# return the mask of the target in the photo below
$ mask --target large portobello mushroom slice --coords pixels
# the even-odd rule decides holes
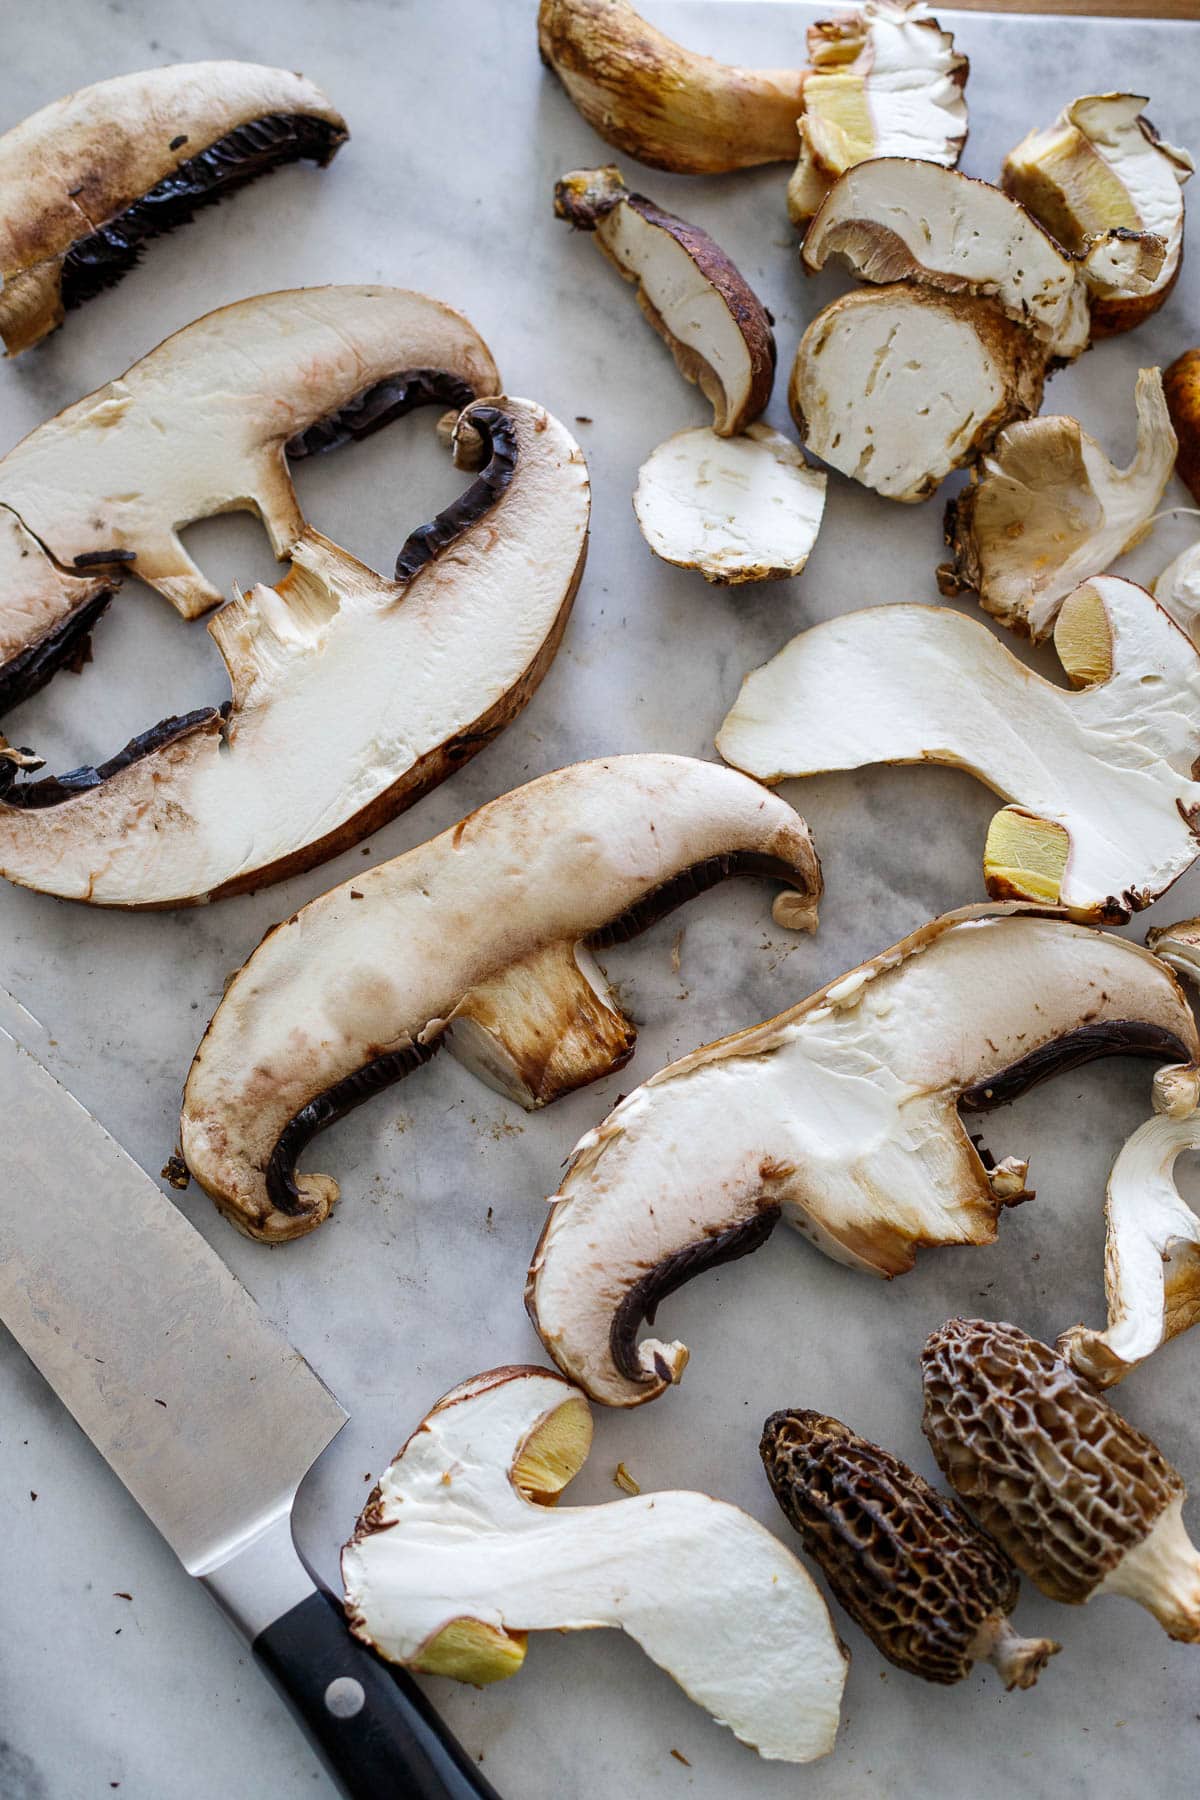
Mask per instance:
[[[10,356],[30,347],[61,323],[65,313],[116,282],[137,263],[144,244],[272,168],[304,158],[325,166],[348,136],[345,121],[317,86],[298,73],[239,61],[210,61],[126,74],[79,90],[43,108],[0,137],[0,335]]]
[[[620,1068],[634,1052],[635,1028],[617,1011],[589,952],[630,938],[680,902],[734,873],[767,874],[787,883],[773,908],[779,924],[813,930],[822,878],[807,827],[791,808],[748,779],[715,765],[667,755],[634,755],[588,762],[554,772],[497,799],[429,842],[324,894],[269,934],[232,982],[198,1050],[185,1089],[180,1137],[187,1166],[231,1220],[249,1235],[274,1240],[299,1236],[324,1221],[339,1192],[331,1176],[295,1173],[296,1159],[317,1132],[445,1047],[490,1085],[531,1109]]]

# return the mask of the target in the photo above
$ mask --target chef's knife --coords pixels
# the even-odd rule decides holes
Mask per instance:
[[[293,1704],[352,1800],[498,1800],[494,1792],[406,1675],[386,1667],[349,1634],[336,1599],[313,1582],[292,1541],[291,1508],[300,1481],[346,1421],[348,1415],[184,1216],[34,1054],[41,1027],[0,988],[0,1317],[193,1577],[208,1589]]]

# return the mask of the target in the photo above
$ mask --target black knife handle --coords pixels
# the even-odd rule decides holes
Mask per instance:
[[[401,1670],[388,1666],[350,1635],[337,1601],[316,1589],[255,1637],[252,1648],[319,1745],[332,1771],[352,1800],[499,1800],[497,1793],[438,1718],[414,1682]]]

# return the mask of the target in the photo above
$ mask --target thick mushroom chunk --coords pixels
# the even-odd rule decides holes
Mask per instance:
[[[963,1680],[982,1660],[992,1661],[1008,1688],[1030,1688],[1061,1645],[1050,1639],[1022,1639],[1009,1622],[1019,1596],[1019,1580],[1008,1558],[957,1504],[947,1500],[901,1460],[833,1418],[812,1411],[785,1410],[766,1419],[759,1451],[777,1502],[825,1576],[837,1600],[891,1663],[928,1681],[948,1685]]]
[[[1048,635],[1063,599],[1083,580],[1101,572],[1145,535],[1172,471],[1176,447],[1158,368],[1140,370],[1135,389],[1137,440],[1134,456],[1125,469],[1117,469],[1076,419],[1063,416],[1034,417],[1007,427],[971,474],[971,482],[946,508],[945,534],[953,559],[936,571],[939,589],[949,596],[973,589],[981,606],[1008,627],[1037,641]]]
[[[651,1077],[576,1146],[532,1262],[525,1301],[544,1344],[562,1371],[603,1404],[633,1406],[655,1398],[680,1377],[689,1355],[684,1344],[636,1337],[664,1297],[703,1270],[757,1249],[781,1217],[838,1261],[887,1278],[908,1271],[920,1246],[992,1243],[1002,1208],[1029,1198],[1026,1164],[1010,1156],[988,1168],[964,1128],[958,1109],[991,1109],[1015,1098],[1037,1081],[1105,1054],[1139,1054],[1174,1062],[1195,1059],[1200,1043],[1190,1010],[1169,969],[1136,944],[1043,912],[1013,906],[946,914],[777,1017],[704,1048]]]
[[[323,1222],[339,1192],[331,1176],[294,1174],[302,1147],[326,1125],[446,1047],[491,1086],[530,1109],[621,1068],[633,1053],[636,1031],[613,1004],[591,952],[635,935],[676,905],[731,874],[766,874],[788,884],[773,908],[781,926],[814,930],[822,877],[807,827],[792,809],[747,779],[717,765],[667,755],[635,755],[582,763],[540,778],[486,805],[442,835],[319,896],[269,934],[230,984],[194,1060],[184,1095],[181,1141],[186,1164],[231,1220],[250,1235],[273,1239],[296,1237]]]
[[[1129,330],[1161,306],[1176,281],[1182,257],[1184,210],[1182,188],[1195,167],[1189,154],[1163,142],[1141,111],[1146,97],[1117,93],[1085,96],[1071,103],[1050,128],[1031,131],[1005,160],[1001,181],[1067,250],[1083,258],[1083,271],[1092,293],[1092,329],[1099,336]],[[1123,274],[1115,278],[1106,257],[1093,255],[1095,245],[1117,234],[1152,246],[1143,282],[1131,284]]]
[[[1200,651],[1144,589],[1118,578],[1101,576],[1078,587],[1061,608],[1054,634],[1055,651],[1076,692],[1069,692],[1023,665],[984,623],[943,608],[897,603],[843,616],[803,632],[746,681],[716,740],[726,761],[766,782],[877,763],[938,763],[968,770],[1011,803],[992,818],[984,853],[984,873],[991,896],[1062,904],[1077,917],[1119,924],[1165,891],[1200,855],[1200,785],[1191,776],[1200,748]]]
[[[710,583],[729,584],[792,576],[803,570],[817,537],[825,504],[826,475],[810,467],[798,447],[780,433],[760,423],[734,438],[722,438],[706,427],[677,433],[655,449],[640,470],[632,504],[644,538],[656,555],[677,566],[698,569]]]
[[[681,375],[698,386],[714,408],[713,430],[724,437],[739,432],[765,409],[773,385],[776,351],[769,315],[735,266],[707,233],[626,189],[618,169],[611,165],[568,173],[555,185],[555,215],[590,233],[624,279],[637,286],[637,301],[645,317],[670,348]]]
[[[245,62],[215,61],[163,67],[121,76],[89,86],[43,108],[0,137],[0,334],[10,356],[30,347],[61,323],[65,313],[119,280],[137,263],[145,243],[276,166],[303,159],[325,166],[348,136],[345,122],[319,88],[300,74]]]
[[[1184,1481],[1153,1443],[1121,1416],[1055,1352],[1012,1324],[954,1318],[929,1337],[922,1356],[925,1403],[923,1429],[940,1467],[971,1512],[1046,1595],[1065,1604],[1082,1604],[1098,1593],[1124,1594],[1148,1608],[1173,1639],[1200,1643],[1200,1556],[1181,1523]]]
[[[805,446],[835,469],[890,499],[911,503],[927,498],[950,471],[968,464],[1011,421],[1037,412],[1042,394],[1046,357],[1033,334],[1007,317],[993,301],[965,294],[947,294],[904,282],[845,294],[813,318],[800,341],[790,380],[789,405]]]
[[[593,1435],[585,1396],[547,1369],[520,1366],[497,1369],[459,1385],[438,1402],[384,1473],[341,1556],[346,1606],[352,1632],[392,1663],[481,1685],[515,1674],[523,1664],[527,1632],[621,1628],[700,1705],[764,1758],[794,1762],[813,1761],[833,1748],[848,1661],[822,1599],[802,1564],[761,1525],[732,1505],[689,1491],[657,1492],[586,1507],[559,1506],[559,1497],[587,1459]]]

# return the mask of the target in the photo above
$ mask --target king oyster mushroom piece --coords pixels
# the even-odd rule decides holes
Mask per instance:
[[[1176,472],[1195,500],[1200,504],[1200,346],[1184,351],[1166,370],[1163,377],[1165,399],[1178,444]]]
[[[349,134],[344,120],[317,86],[298,73],[239,61],[210,61],[144,70],[91,85],[48,105],[0,137],[0,335],[10,356],[28,348],[62,323],[65,313],[121,279],[140,259],[144,244],[267,171],[302,158],[326,166]]]
[[[966,1133],[958,1108],[984,1110],[1005,1104],[1048,1075],[1106,1054],[1138,1054],[1173,1062],[1195,1059],[1200,1043],[1191,1012],[1170,970],[1142,947],[1062,917],[1012,905],[948,913],[775,1018],[705,1047],[651,1077],[576,1145],[531,1264],[525,1301],[544,1345],[564,1373],[605,1405],[632,1406],[654,1399],[680,1378],[690,1354],[683,1343],[636,1339],[639,1326],[668,1295],[699,1272],[758,1249],[781,1217],[839,1262],[885,1277],[907,1272],[921,1246],[993,1242],[1001,1209],[1029,1198],[1026,1162],[1010,1157],[989,1167]]]
[[[637,301],[646,319],[667,344],[683,377],[698,385],[714,411],[713,430],[724,437],[739,432],[765,409],[773,383],[777,355],[770,317],[730,259],[703,230],[660,209],[653,202],[626,189],[617,167],[607,166],[570,172],[555,184],[555,215],[594,235],[597,243],[625,280],[637,285]]]
[[[1191,776],[1200,748],[1200,651],[1144,589],[1118,578],[1101,576],[1078,587],[1062,606],[1054,631],[1054,646],[1074,693],[1026,668],[983,622],[943,608],[895,603],[839,617],[799,634],[765,666],[748,676],[715,741],[725,761],[767,783],[878,763],[939,763],[969,771],[1010,802],[991,819],[982,862],[990,895],[1061,904],[1077,917],[1119,924],[1162,894],[1200,855],[1200,785]]]
[[[1084,96],[1069,105],[1050,128],[1030,132],[1005,160],[1001,181],[1067,250],[1084,257],[1084,273],[1092,292],[1092,330],[1097,337],[1130,329],[1162,305],[1177,279],[1182,257],[1184,210],[1182,188],[1195,168],[1189,154],[1163,142],[1141,111],[1146,97],[1117,93]],[[1092,255],[1096,243],[1117,235],[1151,245],[1148,278],[1141,290],[1113,278],[1105,258]]]
[[[613,1003],[591,952],[629,939],[681,902],[733,873],[766,874],[788,884],[773,905],[776,922],[795,930],[814,930],[822,876],[807,827],[791,808],[746,778],[712,764],[666,755],[634,755],[582,763],[537,779],[475,811],[450,831],[317,897],[269,934],[231,982],[197,1052],[184,1093],[180,1140],[187,1166],[233,1222],[250,1235],[274,1240],[299,1236],[322,1222],[339,1194],[336,1181],[322,1174],[295,1175],[296,1160],[314,1134],[445,1047],[492,1087],[530,1109],[621,1068],[633,1053],[637,1033]]]
[[[1117,469],[1075,418],[1040,416],[1008,426],[971,474],[970,484],[946,506],[945,535],[953,560],[937,569],[938,589],[949,596],[973,589],[982,607],[1010,628],[1037,641],[1049,632],[1062,601],[1085,579],[1104,570],[1145,536],[1172,471],[1177,446],[1158,368],[1141,369],[1135,387],[1137,439],[1134,457],[1124,469]]]
[[[706,426],[679,432],[657,447],[640,469],[632,504],[643,536],[653,552],[669,563],[699,570],[710,583],[731,584],[792,576],[803,571],[819,531],[825,503],[826,476],[808,465],[800,449],[780,433],[759,422],[734,438],[722,438]]]
[[[524,1662],[527,1632],[621,1628],[701,1706],[764,1758],[806,1763],[830,1752],[835,1739],[848,1661],[819,1592],[800,1562],[760,1524],[736,1507],[692,1491],[655,1492],[584,1507],[560,1506],[558,1498],[588,1458],[592,1419],[584,1395],[550,1371],[528,1366],[499,1368],[459,1385],[439,1401],[393,1460],[369,1500],[341,1557],[346,1609],[352,1632],[392,1663],[481,1685],[514,1675]]]

